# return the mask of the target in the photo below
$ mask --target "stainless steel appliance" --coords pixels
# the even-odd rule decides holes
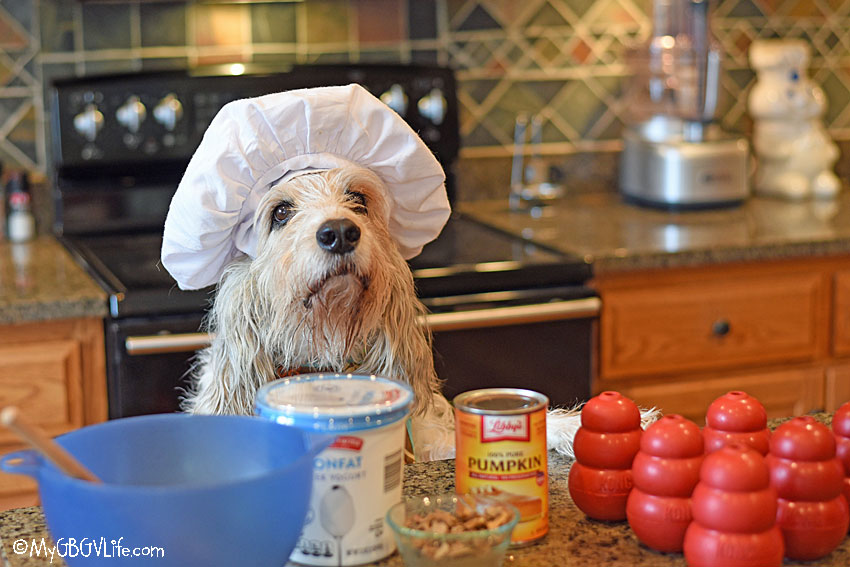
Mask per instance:
[[[620,190],[627,200],[646,205],[674,209],[722,207],[739,204],[749,195],[748,174],[748,144],[744,138],[724,131],[714,121],[718,96],[721,53],[709,30],[709,0],[654,0],[653,31],[648,43],[628,54],[634,76],[626,95],[632,119],[623,134],[624,140],[620,174]]]
[[[200,324],[215,290],[181,292],[159,264],[162,226],[170,199],[195,148],[216,112],[229,100],[294,88],[360,82],[403,116],[420,134],[447,170],[450,199],[455,195],[453,171],[459,146],[457,105],[453,72],[444,68],[394,65],[358,66],[302,66],[285,73],[232,75],[174,73],[80,78],[55,83],[51,107],[57,220],[56,233],[109,294],[109,315],[105,321],[110,418],[176,410],[194,352],[209,341]],[[436,362],[448,396],[467,389],[489,386],[520,386],[542,391],[556,404],[570,404],[590,397],[591,357],[598,299],[586,285],[592,268],[581,259],[547,250],[456,215],[438,238],[410,263],[420,296],[432,312],[425,322],[434,330]]]

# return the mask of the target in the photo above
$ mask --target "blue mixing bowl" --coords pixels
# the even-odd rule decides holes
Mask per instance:
[[[254,417],[168,414],[119,419],[83,428],[58,437],[57,441],[103,481],[102,485],[68,477],[34,451],[22,451],[4,456],[0,467],[7,472],[30,475],[37,480],[48,529],[68,565],[147,565],[184,567],[237,566],[279,567],[285,564],[301,532],[312,487],[312,460],[333,438],[311,436],[301,430]]]

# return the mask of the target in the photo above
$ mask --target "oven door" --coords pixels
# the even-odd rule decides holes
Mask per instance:
[[[550,406],[572,406],[590,399],[593,372],[593,353],[600,302],[599,297],[583,297],[504,306],[468,308],[446,313],[428,314],[428,323],[433,333],[435,363],[438,376],[444,381],[443,391],[449,400],[459,393],[469,390],[494,387],[525,388],[545,394],[550,399]]]
[[[179,411],[179,405],[183,392],[189,387],[188,374],[196,351],[208,344],[208,335],[198,332],[201,324],[202,314],[112,319],[106,321],[107,363],[107,379],[110,419],[155,413],[167,413]]]

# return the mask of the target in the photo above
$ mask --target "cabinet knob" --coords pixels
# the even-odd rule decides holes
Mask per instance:
[[[712,335],[719,337],[726,336],[730,331],[731,327],[729,321],[725,319],[719,319],[713,323],[712,328]]]

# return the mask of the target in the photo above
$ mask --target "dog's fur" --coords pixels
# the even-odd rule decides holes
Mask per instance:
[[[368,169],[351,166],[325,172],[304,174],[271,188],[259,205],[253,224],[258,237],[257,256],[232,262],[223,276],[205,324],[213,337],[211,346],[200,353],[193,369],[195,387],[183,399],[186,412],[216,414],[252,414],[258,387],[293,369],[379,374],[409,384],[414,392],[412,431],[417,461],[450,457],[454,451],[452,409],[441,393],[433,362],[430,333],[419,321],[426,310],[415,295],[413,276],[389,234],[389,206],[382,180]],[[348,219],[358,227],[361,234],[353,250],[343,254],[329,252],[317,244],[317,229],[329,219]],[[275,212],[287,221],[275,222]]]

